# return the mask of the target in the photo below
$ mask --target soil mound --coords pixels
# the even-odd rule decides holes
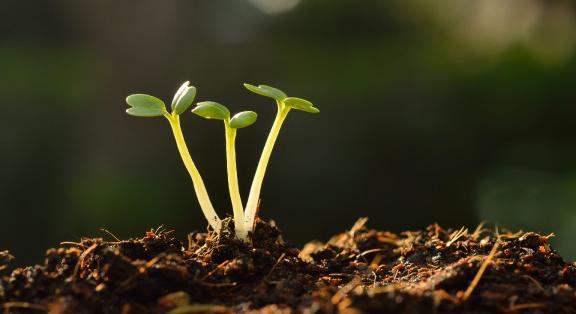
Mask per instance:
[[[275,223],[258,221],[251,245],[234,240],[231,220],[225,220],[225,230],[219,236],[213,233],[192,233],[185,244],[164,230],[151,230],[142,238],[119,241],[106,241],[100,238],[86,238],[77,243],[63,242],[59,247],[47,250],[45,264],[16,269],[0,278],[0,300],[4,313],[104,313],[141,314],[164,313],[177,314],[200,313],[576,313],[576,265],[566,262],[548,243],[549,237],[530,232],[502,232],[497,234],[480,226],[472,232],[466,229],[451,230],[432,225],[421,231],[409,231],[398,234],[366,228],[366,219],[360,219],[349,231],[336,235],[326,243],[314,242],[308,244],[301,250],[286,243]],[[0,271],[13,257],[5,251],[0,253]]]

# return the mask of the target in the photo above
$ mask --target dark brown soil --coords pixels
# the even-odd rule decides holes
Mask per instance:
[[[83,239],[78,243],[64,242],[57,248],[47,250],[45,264],[16,269],[0,278],[0,302],[4,313],[166,313],[177,314],[200,313],[576,313],[576,265],[564,261],[548,244],[549,237],[529,232],[512,233],[500,231],[499,235],[479,227],[475,231],[442,229],[439,225],[431,225],[426,230],[397,234],[365,228],[366,219],[360,219],[351,230],[337,235],[326,243],[310,243],[300,250],[284,242],[278,228],[272,223],[258,222],[252,246],[234,240],[230,230],[219,235],[194,232],[184,244],[164,230],[153,230],[141,238],[112,242],[101,239]],[[0,269],[13,258],[7,252],[0,252]]]

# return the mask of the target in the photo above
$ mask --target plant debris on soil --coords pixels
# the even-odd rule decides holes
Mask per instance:
[[[44,264],[17,269],[0,277],[0,301],[2,313],[112,313],[133,314],[162,313],[178,314],[201,313],[576,313],[576,265],[565,261],[549,245],[549,237],[530,232],[513,232],[487,230],[481,226],[471,232],[467,229],[445,229],[435,224],[421,231],[409,231],[397,234],[367,228],[363,217],[348,231],[334,236],[326,243],[312,242],[299,249],[286,243],[274,222],[258,221],[251,245],[234,239],[231,220],[225,220],[226,227],[220,235],[212,233],[192,233],[184,243],[176,239],[170,231],[152,230],[142,238],[109,241],[99,238],[85,238],[78,242],[63,242],[59,247],[47,250]],[[4,250],[0,255],[0,271],[13,257]]]

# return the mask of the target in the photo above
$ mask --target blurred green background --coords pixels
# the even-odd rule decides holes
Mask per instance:
[[[375,1],[371,0],[241,0],[41,1],[0,1],[0,171],[0,248],[12,250],[18,265],[41,261],[44,250],[62,241],[76,241],[82,236],[104,236],[102,226],[122,238],[134,237],[162,224],[183,239],[188,231],[205,229],[206,224],[164,118],[145,119],[126,116],[124,98],[134,92],[147,92],[168,100],[183,81],[190,80],[198,89],[198,99],[223,102],[235,111],[253,109],[260,114],[257,124],[238,133],[240,185],[245,198],[275,110],[274,103],[245,91],[241,82],[268,84],[313,101],[322,114],[291,113],[282,131],[265,180],[261,215],[276,220],[290,242],[300,245],[311,239],[323,239],[350,227],[357,217],[370,216],[370,226],[396,231],[421,228],[435,221],[446,227],[475,226],[483,220],[512,228],[557,234],[554,245],[568,259],[576,258],[576,129],[576,6],[573,1],[518,0]],[[226,184],[223,129],[219,123],[202,120],[189,113],[182,118],[186,137],[214,202],[222,215],[231,213]]]

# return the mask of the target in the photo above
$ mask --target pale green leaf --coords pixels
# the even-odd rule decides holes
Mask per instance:
[[[158,109],[165,109],[165,103],[158,98],[150,95],[144,94],[132,94],[125,99],[128,105],[135,108]]]
[[[285,105],[294,109],[300,110],[312,113],[318,113],[319,109],[315,108],[311,102],[304,99],[299,98],[295,97],[289,97],[283,100]]]
[[[280,101],[286,98],[287,96],[284,92],[279,89],[270,86],[264,85],[255,86],[250,84],[244,83],[245,88],[254,93],[264,96],[276,99],[276,100]]]
[[[311,113],[318,113],[321,111],[318,108],[314,107],[307,107],[309,108],[300,109],[300,110]]]
[[[189,87],[190,82],[188,80],[181,85],[175,94],[172,101],[171,106],[173,110],[175,106],[177,101],[180,97],[183,92]]]
[[[230,112],[225,106],[215,102],[208,101],[198,103],[196,107],[192,111],[193,113],[205,118],[210,119],[214,119],[225,120],[230,117]]]
[[[231,119],[229,123],[229,126],[236,129],[243,128],[251,125],[256,122],[257,116],[256,112],[250,111],[244,111],[234,115]]]
[[[126,111],[129,115],[141,117],[151,117],[162,116],[167,113],[164,109],[154,108],[133,107],[126,110]]]
[[[172,108],[173,112],[179,115],[189,108],[193,101],[196,95],[196,88],[193,86],[185,86],[184,90],[179,90],[180,94],[179,93],[177,100],[176,98],[174,103],[173,101]]]

